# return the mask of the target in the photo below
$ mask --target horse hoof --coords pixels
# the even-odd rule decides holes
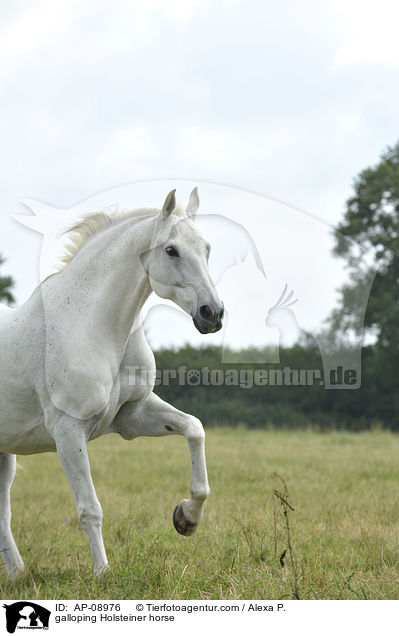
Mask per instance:
[[[110,571],[110,567],[109,564],[104,564],[106,565],[100,566],[94,569],[94,577],[99,578],[103,577],[105,575]]]
[[[173,513],[173,523],[175,528],[177,532],[185,536],[189,536],[193,534],[196,529],[198,524],[190,522],[185,516],[181,505],[179,503],[176,507]]]

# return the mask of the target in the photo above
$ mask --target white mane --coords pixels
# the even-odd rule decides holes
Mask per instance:
[[[68,236],[69,241],[66,246],[58,271],[59,272],[66,268],[83,246],[90,240],[111,227],[120,223],[130,218],[136,221],[146,218],[152,217],[159,213],[159,209],[155,208],[144,207],[120,210],[117,205],[87,215],[70,227],[65,230],[63,234]],[[182,216],[185,210],[178,203],[173,213]]]

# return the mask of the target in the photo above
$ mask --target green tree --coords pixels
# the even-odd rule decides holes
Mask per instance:
[[[369,351],[367,375],[363,372],[362,389],[365,399],[372,397],[371,403],[375,418],[394,428],[399,428],[399,398],[397,374],[399,365],[399,141],[395,146],[387,149],[377,164],[362,171],[355,180],[353,194],[347,202],[344,219],[337,229],[341,234],[336,240],[335,253],[347,260],[350,282],[341,289],[341,301],[332,318],[333,329],[338,333],[360,325],[363,321],[362,304],[359,299],[375,275],[364,318],[365,332],[374,335],[374,344]]]
[[[354,327],[356,321],[363,318],[356,314],[356,306],[361,310],[361,304],[357,300],[363,289],[367,287],[377,268],[364,319],[364,328],[376,336],[379,347],[399,353],[399,141],[394,147],[388,148],[377,165],[363,170],[355,180],[353,194],[347,202],[344,219],[337,229],[342,234],[337,236],[335,253],[346,259],[350,275],[350,282],[342,288],[340,306],[334,314],[335,327],[347,328]]]
[[[12,277],[8,276],[0,276],[0,302],[4,301],[9,304],[11,304],[14,302],[14,298],[11,291],[10,291],[14,284]],[[0,255],[0,267],[4,263],[4,259]]]

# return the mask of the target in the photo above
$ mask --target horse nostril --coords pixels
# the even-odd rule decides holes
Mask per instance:
[[[202,305],[199,309],[199,313],[202,319],[208,322],[210,322],[213,318],[214,314],[211,308],[207,305]]]
[[[223,318],[224,314],[224,307],[222,307],[219,313],[219,319],[221,320]]]

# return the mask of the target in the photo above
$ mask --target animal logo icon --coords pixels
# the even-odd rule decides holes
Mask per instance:
[[[28,629],[48,629],[50,615],[51,613],[48,609],[30,601],[20,601],[8,605],[6,604],[3,605],[6,611],[6,627],[8,632],[13,634],[17,628]]]

